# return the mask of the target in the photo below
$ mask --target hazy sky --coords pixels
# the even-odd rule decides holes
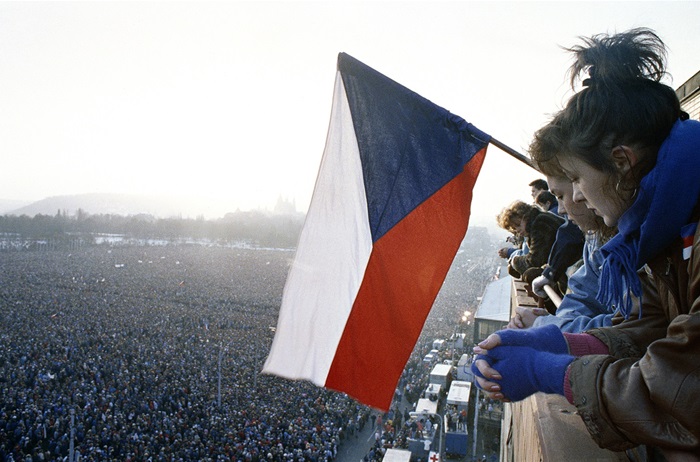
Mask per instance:
[[[533,133],[569,96],[565,72],[571,60],[559,47],[575,44],[577,36],[644,26],[654,28],[669,46],[670,85],[676,88],[700,69],[698,57],[700,2],[343,2],[82,2],[0,2],[0,199],[38,200],[49,196],[93,192],[142,193],[225,201],[225,209],[272,207],[279,195],[295,200],[299,210],[308,208],[328,129],[337,54],[344,51],[463,118],[523,154]],[[473,215],[490,219],[515,198],[530,200],[528,183],[539,175],[492,146],[474,192]]]

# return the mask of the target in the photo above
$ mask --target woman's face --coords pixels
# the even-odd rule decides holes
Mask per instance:
[[[514,229],[515,233],[521,236],[528,236],[526,226],[527,228],[527,221],[524,219],[520,219],[520,221],[516,224]]]
[[[623,201],[611,185],[614,181],[610,174],[598,170],[574,156],[563,156],[559,159],[561,167],[572,185],[572,199],[574,203],[583,203],[589,209],[602,218],[607,226],[616,227],[619,219],[631,204],[631,201]]]
[[[550,191],[556,196],[559,206],[559,214],[567,213],[569,219],[577,225],[583,232],[597,229],[596,214],[581,201],[577,202],[573,201],[573,187],[571,182],[566,177],[556,176],[547,176],[547,181],[550,187]]]

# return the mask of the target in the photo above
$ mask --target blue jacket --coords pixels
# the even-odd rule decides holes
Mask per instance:
[[[585,238],[582,232],[578,226],[565,217],[565,222],[558,228],[555,241],[548,257],[547,266],[542,274],[550,280],[554,282],[559,281],[564,277],[568,268],[580,260],[584,247]],[[563,283],[567,280],[563,278]]]
[[[549,324],[556,324],[563,332],[580,333],[593,328],[611,326],[614,312],[596,300],[599,284],[600,269],[603,259],[599,250],[600,244],[596,236],[591,234],[586,236],[583,254],[583,264],[568,280],[569,292],[563,297],[561,305],[557,309],[555,316],[540,316],[535,319],[533,326],[541,326]]]

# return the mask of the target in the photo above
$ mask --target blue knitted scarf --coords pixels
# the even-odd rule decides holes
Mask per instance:
[[[640,318],[642,289],[637,271],[680,236],[681,228],[689,223],[694,208],[700,198],[700,122],[692,120],[679,121],[674,124],[669,136],[660,147],[655,167],[641,180],[637,198],[630,208],[620,217],[618,224],[618,234],[604,245],[601,250],[604,261],[601,271],[599,292],[596,299],[606,306],[616,306],[627,320],[632,310],[634,296],[640,301]]]

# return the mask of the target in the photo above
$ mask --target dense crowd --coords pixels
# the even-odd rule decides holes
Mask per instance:
[[[326,461],[334,459],[344,437],[366,423],[371,411],[343,394],[259,373],[273,338],[284,282],[294,252],[282,250],[224,249],[195,246],[167,247],[108,247],[98,246],[66,252],[4,252],[0,264],[0,461],[34,461],[67,460],[71,439],[71,411],[74,415],[74,451],[80,460],[147,460]],[[407,389],[421,386],[422,375],[410,368],[406,380]],[[219,366],[222,380],[220,406],[218,391]],[[423,353],[418,347],[413,362]]]
[[[193,248],[96,248],[83,249],[73,254],[58,252],[8,252],[0,260],[0,299],[3,306],[0,335],[0,455],[3,461],[61,460],[68,455],[70,442],[70,410],[74,410],[75,451],[84,460],[332,460],[347,423],[367,411],[344,395],[258,373],[269,348],[291,252]],[[222,352],[222,407],[217,406],[218,360]]]

